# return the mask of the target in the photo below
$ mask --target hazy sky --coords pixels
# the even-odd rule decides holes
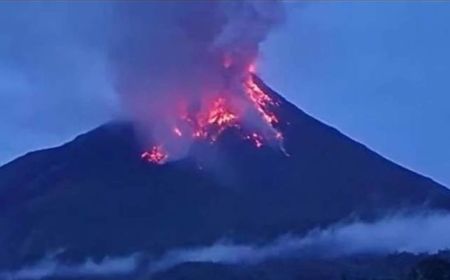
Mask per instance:
[[[272,36],[266,44],[262,65],[263,75],[267,82],[308,113],[338,129],[392,160],[450,186],[450,2],[436,1],[410,3],[398,1],[368,1],[364,3],[352,3],[345,1],[293,4],[293,0],[288,6],[289,12],[287,23]]]
[[[287,4],[288,16],[286,24],[275,31],[266,43],[260,65],[263,77],[271,86],[308,113],[333,126],[388,158],[450,186],[450,78],[450,2],[419,3],[370,1],[363,3],[337,2],[301,3],[293,1]],[[68,7],[64,2],[16,4],[0,1],[0,163],[4,163],[30,150],[56,145],[69,140],[78,134],[104,122],[116,114],[117,110],[106,57],[94,40],[89,40],[92,44],[81,44],[80,36],[91,36],[103,27],[100,18],[109,12],[98,2],[86,2]],[[73,19],[82,16],[82,23]]]

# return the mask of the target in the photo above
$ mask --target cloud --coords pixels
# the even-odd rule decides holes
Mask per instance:
[[[443,249],[450,249],[450,213],[422,213],[414,215],[394,215],[372,223],[358,222],[343,224],[337,224],[323,230],[316,229],[302,237],[291,235],[285,235],[274,241],[262,246],[242,244],[235,244],[225,241],[220,241],[210,246],[170,251],[158,261],[151,265],[151,271],[157,271],[164,270],[185,262],[209,262],[231,264],[253,264],[262,262],[269,259],[292,257],[308,257],[331,258],[365,253],[376,254],[386,254],[398,252],[421,253],[435,253]]]
[[[31,266],[28,266],[16,271],[0,273],[0,279],[8,280],[19,279],[42,279],[48,277],[71,277],[69,278],[88,276],[100,276],[127,275],[135,271],[138,268],[139,254],[131,254],[133,255],[122,257],[107,257],[98,263],[88,258],[84,263],[78,264],[67,264],[59,262],[55,259],[56,255],[51,255],[39,262]]]
[[[396,214],[371,223],[359,221],[348,223],[339,223],[325,229],[314,229],[304,236],[297,236],[288,234],[264,245],[246,244],[236,244],[227,240],[221,240],[209,246],[203,246],[171,250],[159,258],[149,258],[148,266],[148,274],[166,270],[186,262],[205,262],[246,265],[262,263],[267,260],[285,258],[331,258],[363,254],[377,254],[382,255],[399,252],[436,254],[439,250],[450,249],[450,213],[425,212],[413,214]],[[84,276],[130,274],[138,269],[138,264],[144,263],[143,254],[134,254],[126,257],[107,258],[97,264],[90,260],[78,265],[69,265],[60,263],[53,257],[47,258],[32,266],[25,267],[17,271],[0,274],[7,279],[40,279],[47,276]]]

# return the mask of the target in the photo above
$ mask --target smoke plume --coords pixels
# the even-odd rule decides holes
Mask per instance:
[[[163,145],[172,159],[183,156],[189,148],[194,131],[204,124],[207,111],[219,97],[227,101],[222,107],[232,108],[235,115],[239,114],[239,124],[246,126],[260,126],[264,128],[254,109],[242,92],[242,80],[254,67],[259,51],[259,46],[273,28],[284,19],[282,4],[278,1],[241,0],[237,1],[100,1],[95,3],[79,2],[29,3],[13,2],[3,3],[0,12],[0,60],[4,62],[0,66],[0,98],[6,118],[0,124],[11,129],[24,128],[17,133],[21,142],[15,142],[11,149],[24,152],[27,145],[36,148],[65,141],[73,135],[113,118],[125,117],[135,124],[145,150],[154,145]],[[38,133],[44,143],[29,142],[30,134],[35,138]],[[175,127],[185,135],[173,141],[176,136],[173,131]]]
[[[163,143],[173,159],[186,153],[192,138],[188,136],[173,142],[175,129],[177,134],[196,134],[192,123],[180,122],[180,118],[198,119],[212,102],[219,97],[225,98],[231,107],[237,108],[243,116],[242,125],[258,125],[250,104],[244,97],[242,82],[254,66],[259,52],[259,45],[267,36],[273,27],[283,20],[283,11],[280,1],[261,1],[243,0],[241,1],[200,1],[180,2],[170,1],[160,2],[116,3],[114,8],[111,58],[114,65],[117,89],[130,118],[136,123],[145,145]]]

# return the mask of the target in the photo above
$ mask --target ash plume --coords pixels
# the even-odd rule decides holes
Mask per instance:
[[[173,129],[179,120],[181,106],[187,115],[201,112],[206,102],[221,94],[246,114],[242,125],[257,125],[247,100],[243,96],[242,80],[256,61],[259,51],[259,45],[274,27],[282,21],[284,16],[281,2],[275,1],[182,1],[118,3],[114,4],[111,58],[115,72],[116,86],[128,116],[136,125],[145,145],[164,143],[166,149],[170,151],[172,159],[185,155],[192,139],[188,137],[174,141]],[[193,129],[184,123],[178,130],[191,134]]]
[[[15,114],[13,110],[20,110],[6,105],[5,113],[13,121],[4,123],[8,126],[30,122],[46,123],[40,127],[45,139],[58,142],[52,135],[64,134],[65,138],[71,136],[67,120],[75,124],[78,130],[84,130],[96,123],[113,118],[126,118],[134,123],[141,137],[144,150],[149,149],[151,145],[162,144],[169,150],[171,160],[183,156],[189,148],[192,137],[183,137],[173,141],[173,130],[180,117],[180,106],[188,114],[198,113],[219,94],[245,114],[239,122],[244,125],[261,125],[257,115],[243,96],[241,79],[255,62],[259,52],[259,45],[276,25],[282,22],[284,16],[281,2],[248,0],[232,1],[102,1],[97,3],[73,2],[43,3],[4,3],[0,12],[2,37],[9,38],[0,49],[0,57],[4,63],[0,66],[2,101],[7,104],[19,97],[30,102],[21,102],[23,114]],[[178,129],[186,134],[192,134],[192,124],[178,124]],[[32,131],[24,130],[22,140],[37,133],[33,127]],[[64,108],[65,104],[71,104],[71,108]],[[28,119],[34,115],[38,119]]]

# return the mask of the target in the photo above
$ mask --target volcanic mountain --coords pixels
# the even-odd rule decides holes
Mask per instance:
[[[39,260],[51,252],[64,249],[59,256],[67,260],[81,261],[88,257],[98,258],[143,252],[158,255],[175,248],[209,244],[226,237],[236,242],[266,242],[286,233],[303,234],[312,228],[321,227],[353,217],[370,220],[394,211],[416,209],[450,209],[450,191],[437,183],[391,162],[328,126],[307,115],[255,78],[258,85],[267,95],[280,102],[275,112],[280,121],[277,128],[283,135],[283,148],[273,145],[256,146],[239,135],[234,128],[226,129],[214,144],[197,141],[191,147],[193,155],[161,164],[153,164],[140,157],[142,151],[132,125],[125,122],[109,123],[80,136],[60,147],[32,152],[0,167],[0,268],[12,268]]]

